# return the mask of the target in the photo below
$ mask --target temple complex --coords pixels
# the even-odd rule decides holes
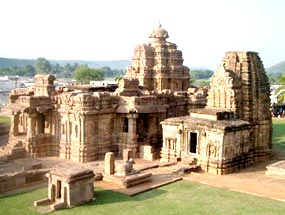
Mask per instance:
[[[189,88],[190,82],[189,69],[183,65],[182,52],[178,50],[176,45],[167,41],[168,32],[159,25],[150,35],[150,41],[135,48],[131,66],[127,68],[126,74],[119,84],[117,88],[86,86],[68,86],[56,88],[54,84],[55,77],[51,75],[45,75],[39,74],[35,76],[35,86],[31,88],[13,90],[10,95],[9,107],[12,115],[11,120],[10,140],[7,148],[22,152],[32,157],[55,156],[80,162],[87,162],[97,160],[102,160],[107,152],[112,152],[114,156],[121,156],[124,150],[128,149],[132,154],[132,158],[141,158],[152,161],[156,160],[195,163],[201,166],[204,171],[220,174],[225,174],[247,166],[249,164],[269,158],[272,150],[272,124],[270,111],[269,84],[263,65],[257,53],[253,52],[227,52],[218,70],[211,79],[209,92],[206,88]]]
[[[169,33],[159,26],[150,34],[150,42],[136,47],[132,63],[123,79],[116,90],[112,89],[100,90],[93,86],[88,87],[78,86],[70,86],[55,88],[54,82],[55,78],[51,75],[35,75],[35,84],[33,88],[13,90],[10,95],[9,107],[12,115],[10,137],[8,148],[16,148],[23,149],[30,157],[55,156],[80,162],[85,162],[103,159],[106,152],[113,152],[116,156],[121,155],[124,149],[130,149],[135,157],[141,157],[148,160],[153,160],[159,158],[162,144],[162,130],[160,122],[170,117],[183,116],[188,114],[189,110],[197,108],[203,108],[206,104],[206,89],[189,88],[189,69],[183,65],[182,52],[178,50],[176,45],[166,41]]]

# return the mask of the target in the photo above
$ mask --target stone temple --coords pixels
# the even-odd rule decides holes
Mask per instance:
[[[218,174],[224,174],[251,163],[268,158],[271,153],[272,144],[271,140],[272,128],[269,97],[269,84],[261,61],[257,53],[251,52],[228,52],[217,72],[212,77],[209,89],[189,88],[189,69],[183,65],[182,53],[175,44],[167,41],[168,31],[159,26],[150,33],[150,41],[135,48],[132,64],[127,70],[117,89],[107,87],[77,86],[55,87],[54,82],[55,78],[51,75],[36,75],[34,88],[13,90],[10,95],[9,107],[12,115],[9,148],[22,149],[27,155],[32,157],[55,156],[80,162],[86,162],[103,159],[106,152],[112,152],[117,156],[121,156],[124,149],[130,149],[134,157],[149,160],[161,159],[163,161],[182,161],[197,162],[204,170]]]
[[[190,111],[190,116],[179,117],[167,119],[161,123],[163,128],[163,145],[161,153],[162,160],[172,160],[195,159],[197,163],[206,171],[221,174],[229,173],[246,166],[257,161],[262,161],[269,158],[272,152],[272,123],[270,111],[269,86],[268,79],[266,75],[261,61],[256,52],[227,52],[225,57],[217,72],[212,76],[208,93],[206,108],[197,110]]]

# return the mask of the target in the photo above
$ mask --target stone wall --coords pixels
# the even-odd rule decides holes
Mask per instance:
[[[224,174],[232,172],[240,168],[245,167],[249,164],[250,126],[247,122],[240,120],[210,120],[200,119],[197,117],[189,117],[181,117],[168,119],[162,122],[163,132],[163,146],[161,152],[161,161],[173,161],[196,160],[198,165],[200,165],[204,171],[219,174]],[[193,134],[195,140],[191,139]]]
[[[50,171],[50,169],[42,169],[40,170],[25,170],[13,173],[2,175],[0,175],[0,193],[7,192],[5,191],[13,190],[21,188],[38,183],[47,182],[47,178],[45,176],[46,173]]]
[[[8,125],[0,124],[0,146],[6,144],[8,141],[9,132],[10,128],[10,125]]]

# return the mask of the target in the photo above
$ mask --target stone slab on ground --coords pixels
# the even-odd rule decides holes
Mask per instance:
[[[280,160],[282,161],[279,161],[275,163],[271,164],[267,166],[266,167],[267,170],[265,174],[268,176],[279,177],[277,178],[285,179],[285,160]]]
[[[104,181],[99,181],[95,182],[95,186],[97,186],[101,187],[105,189],[112,190],[112,191],[122,193],[127,195],[132,196],[151,190],[168,184],[173,183],[177,181],[182,180],[182,177],[161,177],[161,175],[154,174],[152,177],[151,181],[146,182],[138,185],[126,188],[122,185],[117,184]]]

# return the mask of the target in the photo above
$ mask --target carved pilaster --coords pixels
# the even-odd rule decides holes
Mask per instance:
[[[32,138],[35,134],[36,136],[36,115],[37,117],[36,113],[30,113],[29,115],[28,113],[27,122],[27,138]]]
[[[19,131],[19,113],[17,112],[15,113],[14,111],[11,116],[11,121],[12,123],[10,129],[11,134],[16,135],[14,136],[18,135]]]
[[[85,132],[84,134],[85,130],[85,125],[86,117],[85,115],[81,115],[79,121],[80,119],[80,145],[84,145],[85,141]]]
[[[137,123],[136,121],[138,117],[138,114],[134,113],[129,113],[131,114],[127,114],[128,122],[128,133],[132,135],[136,134],[137,132]]]

